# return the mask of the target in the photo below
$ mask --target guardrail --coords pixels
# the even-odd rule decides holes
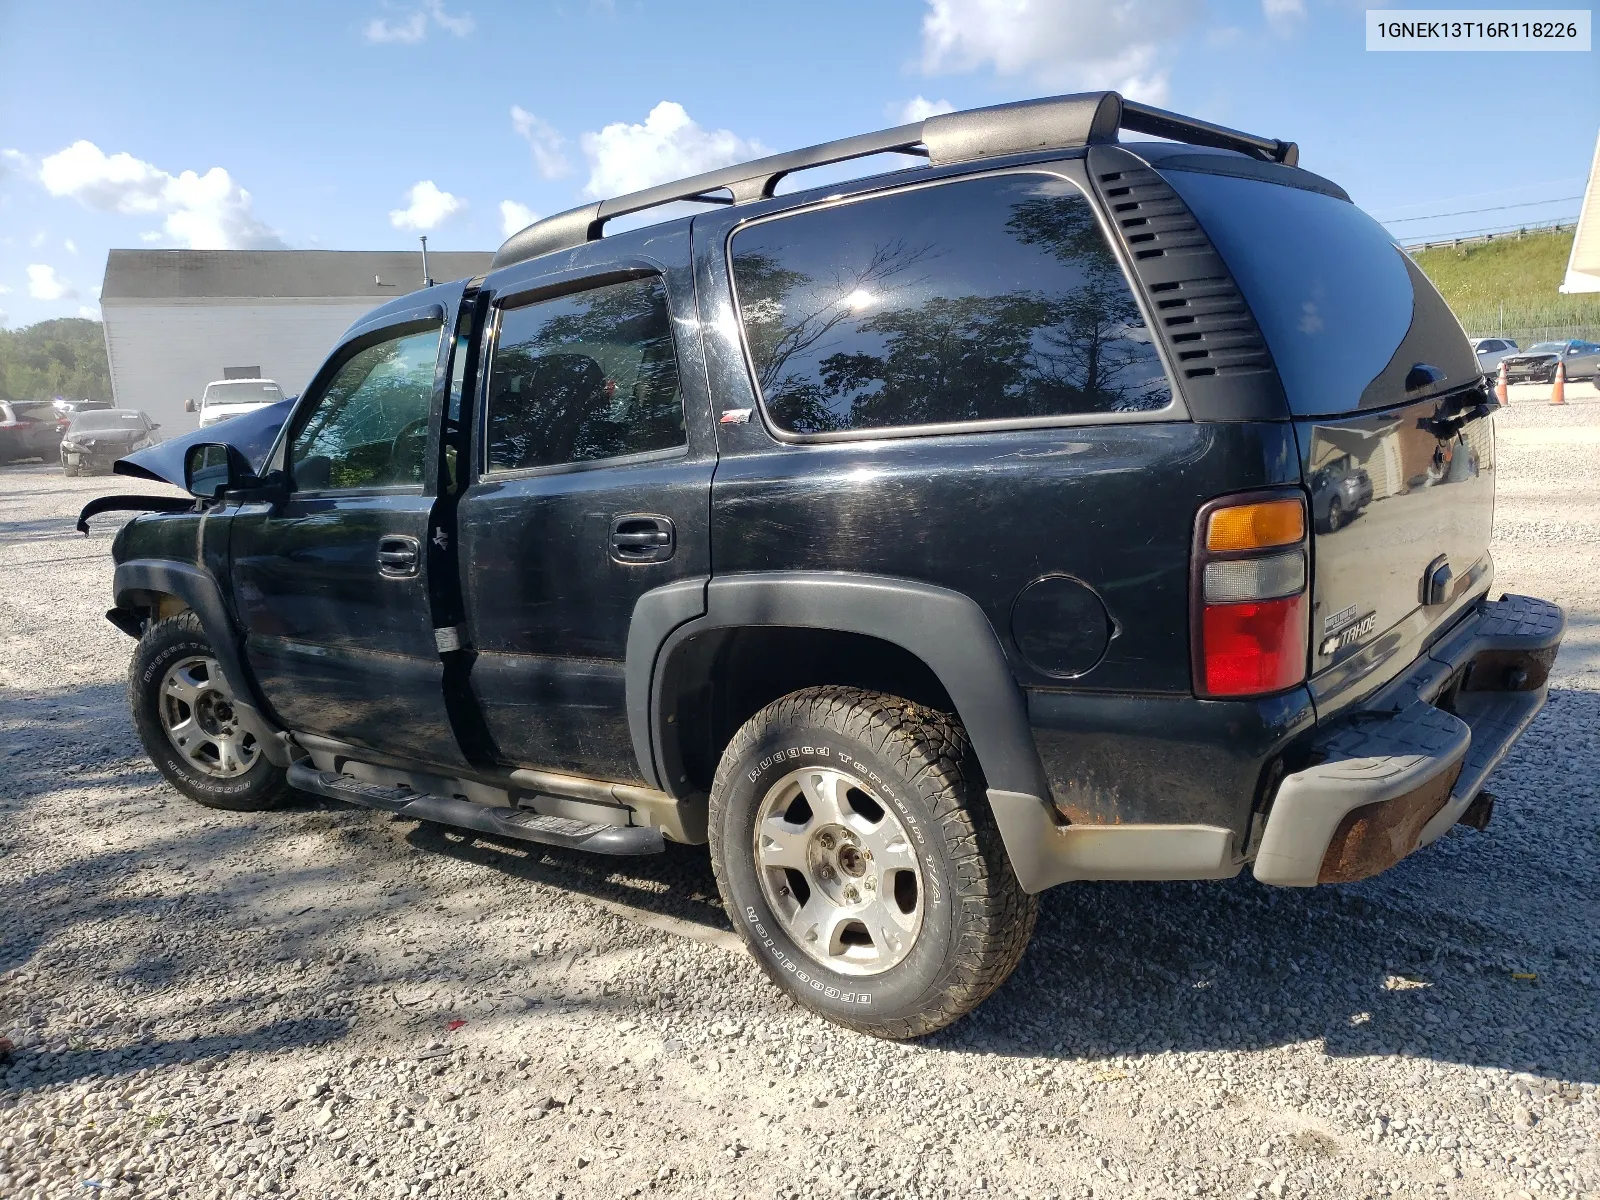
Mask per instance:
[[[1577,221],[1573,217],[1550,221],[1530,223],[1500,228],[1470,231],[1447,238],[1411,243],[1402,243],[1402,248],[1409,253],[1430,249],[1455,247],[1510,238],[1519,239],[1528,234],[1541,234],[1576,229]]]

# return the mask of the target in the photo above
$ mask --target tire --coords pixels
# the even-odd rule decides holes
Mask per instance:
[[[847,687],[827,686],[797,691],[768,705],[741,727],[721,757],[709,801],[709,841],[720,894],[740,935],[768,975],[800,1005],[850,1029],[883,1038],[913,1039],[941,1029],[971,1011],[1005,981],[1020,960],[1034,928],[1038,901],[1018,884],[983,793],[982,777],[963,730],[954,718],[896,697]],[[827,929],[806,948],[806,930],[817,934],[820,911]],[[801,867],[772,866],[779,858]]]
[[[242,730],[231,709],[232,694],[217,668],[213,649],[196,614],[186,611],[150,625],[136,645],[129,671],[129,702],[137,734],[158,770],[183,795],[205,806],[230,811],[261,811],[277,807],[289,792],[284,770],[271,762],[253,736]],[[190,747],[187,752],[179,747],[180,738]]]
[[[1345,522],[1344,506],[1341,500],[1336,495],[1330,501],[1327,517],[1327,529],[1330,533],[1339,530]]]

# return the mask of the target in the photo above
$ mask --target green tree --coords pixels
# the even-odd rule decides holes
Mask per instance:
[[[0,330],[0,398],[19,400],[47,400],[59,396],[72,399],[111,399],[109,369],[102,324],[77,317],[45,321],[16,330]]]

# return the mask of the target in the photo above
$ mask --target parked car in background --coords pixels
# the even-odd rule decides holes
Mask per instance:
[[[58,412],[50,401],[0,401],[0,462],[31,458],[52,459],[70,418]]]
[[[1373,486],[1368,472],[1349,455],[1345,455],[1313,471],[1309,485],[1315,528],[1324,532],[1334,532],[1350,522],[1364,508],[1373,501]]]
[[[229,418],[261,409],[284,399],[280,386],[273,380],[261,378],[219,380],[208,383],[198,405],[191,399],[185,403],[185,412],[200,412],[200,426],[204,427]]]
[[[86,398],[75,400],[58,397],[51,402],[57,412],[69,417],[79,413],[97,410],[108,410],[116,407],[114,400]]]
[[[1471,344],[1476,355],[1481,369],[1486,373],[1497,371],[1501,360],[1509,355],[1517,352],[1518,348],[1517,342],[1513,339],[1493,337],[1470,338]]]
[[[1567,380],[1596,379],[1600,374],[1600,344],[1576,339],[1567,341],[1537,343],[1526,350],[1505,356],[1509,382],[1527,382],[1550,383],[1554,381],[1557,364],[1564,363]]]
[[[60,443],[59,453],[63,469],[68,476],[109,471],[117,459],[135,451],[147,448],[159,442],[159,423],[153,423],[143,411],[113,408],[86,412],[74,417]]]

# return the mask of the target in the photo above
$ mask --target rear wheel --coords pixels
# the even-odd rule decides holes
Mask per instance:
[[[235,811],[256,811],[276,807],[288,793],[284,770],[269,761],[259,740],[241,723],[233,695],[197,616],[190,610],[150,625],[138,643],[129,669],[129,700],[137,733],[156,767],[180,793],[206,806]]]
[[[1017,883],[982,792],[981,777],[962,729],[951,717],[895,697],[840,686],[798,691],[767,706],[743,726],[721,758],[710,800],[710,848],[721,895],[740,934],[771,978],[803,1006],[851,1028],[877,1036],[907,1038],[934,1032],[971,1011],[1008,977],[1028,945],[1038,905]]]

